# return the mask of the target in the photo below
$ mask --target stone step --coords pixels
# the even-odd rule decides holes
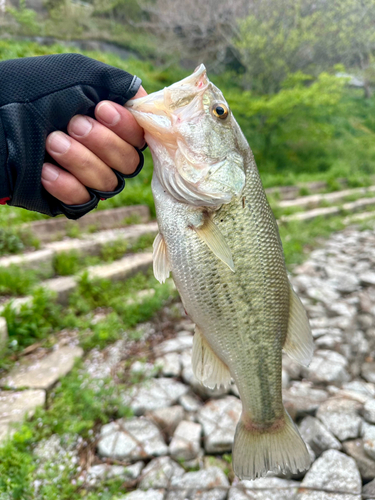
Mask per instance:
[[[29,269],[36,270],[47,275],[53,274],[53,260],[56,255],[65,252],[76,252],[79,256],[90,255],[99,255],[104,246],[120,240],[132,243],[139,239],[140,237],[148,235],[156,235],[159,227],[155,221],[147,224],[140,224],[119,229],[106,230],[91,234],[85,234],[81,238],[69,239],[48,243],[46,243],[43,249],[33,252],[17,255],[8,256],[0,258],[0,267],[8,267],[11,265],[16,265],[25,269]]]
[[[346,217],[343,220],[344,224],[347,224],[359,222],[375,218],[375,211],[370,211],[368,212],[363,212],[358,214],[354,214]]]
[[[265,190],[267,195],[272,195],[277,194],[280,200],[291,200],[297,198],[301,190],[302,189],[306,189],[312,193],[318,193],[328,188],[327,182],[323,181],[318,181],[314,182],[291,186],[284,186],[268,188]],[[347,184],[347,179],[341,178],[336,181],[344,188]]]
[[[323,217],[335,215],[345,212],[355,212],[368,207],[375,206],[375,198],[364,198],[355,201],[338,206],[323,208],[319,208],[307,211],[308,212],[299,212],[291,215],[285,216],[280,217],[279,222],[287,222],[297,220],[303,221],[312,220],[320,216],[324,216]]]
[[[8,333],[7,324],[5,318],[1,317],[0,318],[0,357],[1,359],[2,352],[6,345],[8,340]]]
[[[70,372],[74,365],[75,360],[83,357],[83,350],[81,347],[68,345],[59,348],[42,358],[31,363],[22,363],[12,369],[9,374],[0,380],[0,386],[15,389],[39,389],[48,390],[61,378]]]
[[[287,200],[279,202],[278,205],[280,208],[284,208],[297,207],[307,209],[318,207],[321,202],[333,203],[343,199],[348,196],[365,194],[375,192],[375,186],[371,186],[369,187],[357,188],[322,194],[317,194],[309,196],[300,197],[292,200]]]
[[[124,280],[139,272],[147,270],[152,264],[152,252],[128,255],[121,259],[109,264],[96,266],[91,266],[86,269],[89,279],[99,278],[113,281]],[[78,284],[79,276],[75,277],[67,276],[44,281],[40,284],[49,291],[56,293],[56,301],[62,305],[66,305],[70,294],[77,288]]]
[[[149,221],[150,217],[150,212],[148,207],[143,205],[138,205],[134,206],[128,206],[105,210],[97,210],[92,212],[73,222],[64,217],[60,217],[47,219],[24,224],[20,228],[32,233],[32,235],[42,242],[49,242],[60,238],[64,236],[72,225],[76,226],[82,231],[88,230],[93,227],[99,230],[118,228],[128,224],[127,220],[132,220],[137,223],[144,223]]]
[[[139,272],[147,270],[152,264],[152,253],[150,252],[128,255],[123,258],[106,265],[91,266],[86,269],[89,279],[100,278],[107,279],[113,281],[124,280]],[[56,294],[56,302],[62,305],[67,305],[70,294],[74,292],[78,286],[78,282],[80,275],[75,276],[70,276],[62,277],[46,280],[39,285]],[[19,311],[21,306],[32,302],[32,296],[15,298],[10,301],[14,310]],[[0,305],[0,315],[1,313],[8,302]]]
[[[24,418],[29,418],[33,416],[37,407],[44,406],[46,399],[46,394],[44,390],[7,391],[0,391],[0,441],[6,441],[14,432],[12,424],[23,422]]]

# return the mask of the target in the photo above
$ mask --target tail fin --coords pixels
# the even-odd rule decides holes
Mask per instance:
[[[237,425],[233,449],[233,468],[236,475],[241,479],[253,479],[264,476],[268,471],[285,473],[290,471],[294,473],[305,470],[309,467],[311,461],[309,453],[295,425],[286,411],[284,409],[284,423],[277,428],[271,431],[259,432],[247,430],[244,420],[244,413]]]

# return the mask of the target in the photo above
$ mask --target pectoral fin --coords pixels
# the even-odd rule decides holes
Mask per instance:
[[[198,381],[205,386],[211,389],[222,386],[227,387],[231,384],[231,376],[228,368],[212,350],[208,343],[203,336],[198,327],[196,326],[193,344],[192,355],[192,366],[194,374]]]
[[[290,286],[290,295],[289,320],[287,336],[283,347],[284,351],[293,359],[304,366],[308,366],[311,360],[313,353],[313,339],[309,323],[305,309],[299,298]]]
[[[208,216],[203,225],[197,228],[194,227],[194,229],[199,237],[200,237],[216,256],[234,272],[235,270],[232,256],[231,251],[224,237],[217,226],[215,224]]]
[[[159,232],[154,241],[153,246],[153,269],[155,278],[161,283],[164,283],[169,276],[171,270],[166,251],[166,247],[164,239],[162,235]]]

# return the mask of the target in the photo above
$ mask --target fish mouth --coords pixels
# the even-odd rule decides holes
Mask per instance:
[[[192,74],[182,80],[171,85],[171,86],[143,97],[129,100],[125,106],[135,118],[141,127],[151,134],[154,132],[165,132],[171,129],[178,120],[175,111],[184,106],[193,100],[198,94],[202,94],[208,85],[208,80],[206,74],[206,67],[201,63]]]

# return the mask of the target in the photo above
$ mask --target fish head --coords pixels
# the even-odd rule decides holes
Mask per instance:
[[[198,206],[218,207],[241,195],[245,183],[244,160],[249,147],[221,91],[209,81],[203,63],[190,76],[164,89],[141,98],[129,100],[126,106],[145,131],[145,138],[153,156],[155,172],[164,189],[180,201]]]

